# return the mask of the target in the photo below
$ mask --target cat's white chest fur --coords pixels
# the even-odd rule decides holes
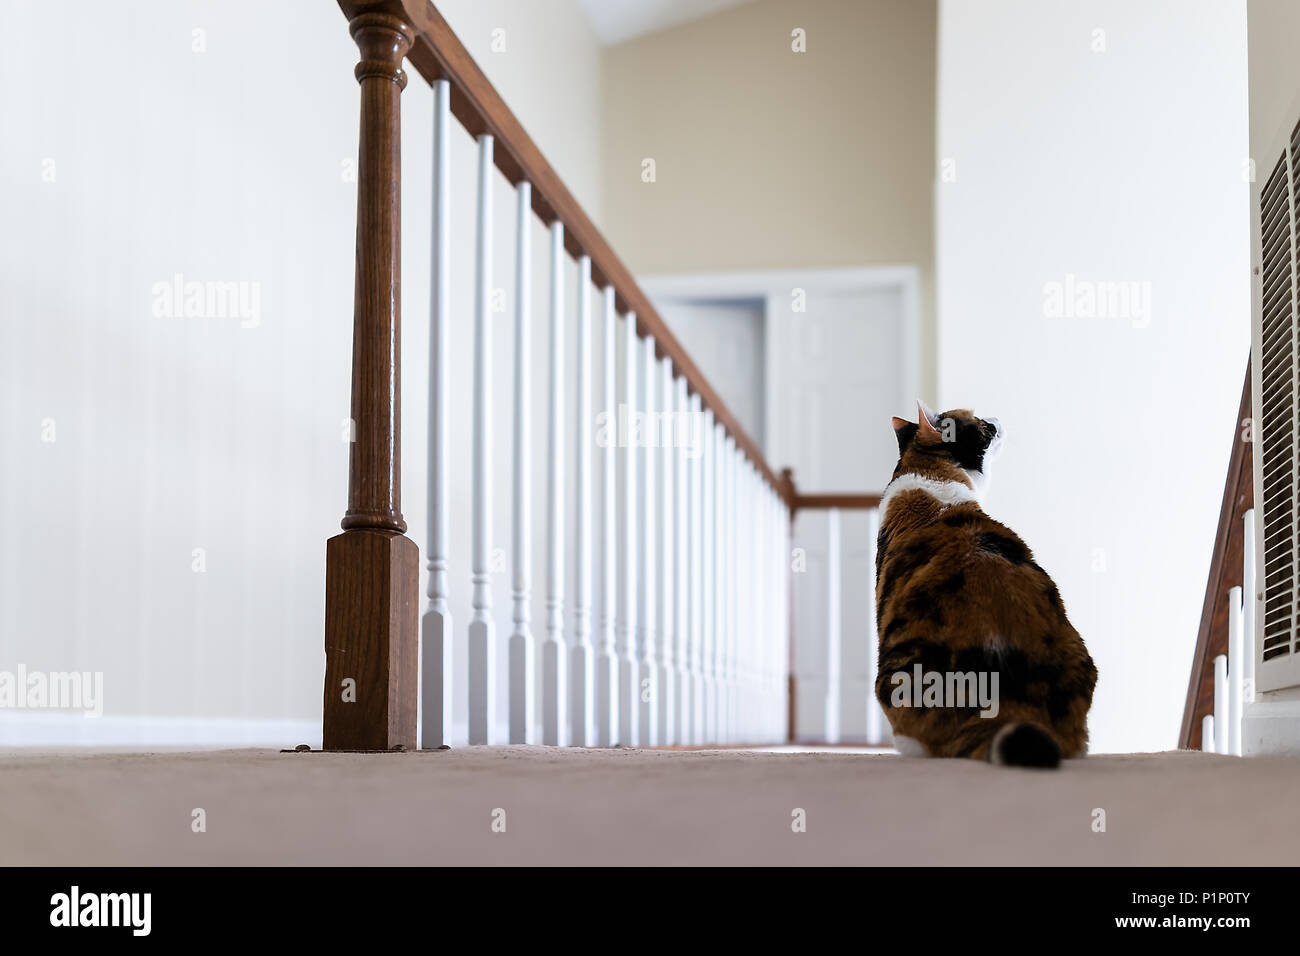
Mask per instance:
[[[899,476],[889,483],[884,492],[880,505],[880,513],[882,522],[887,518],[889,505],[900,493],[921,490],[947,507],[967,502],[979,502],[979,496],[975,490],[963,483],[955,481],[943,481],[909,473]]]

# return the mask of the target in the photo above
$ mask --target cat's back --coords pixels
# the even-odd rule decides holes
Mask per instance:
[[[960,643],[985,640],[991,636],[1014,642],[1024,639],[1039,641],[1046,635],[1068,636],[1072,632],[1055,582],[1035,560],[1031,549],[1012,529],[984,513],[975,502],[946,507],[929,518],[891,521],[887,515],[878,541],[877,610],[881,636],[885,639],[904,630],[918,630],[933,639],[942,638]]]

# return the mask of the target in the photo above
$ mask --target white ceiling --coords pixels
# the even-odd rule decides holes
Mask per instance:
[[[743,0],[581,0],[589,20],[601,43],[605,45],[613,45],[640,36],[703,17],[747,1]]]

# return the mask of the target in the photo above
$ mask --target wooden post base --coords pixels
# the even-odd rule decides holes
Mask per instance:
[[[351,529],[327,541],[325,651],[326,659],[322,749],[387,751],[399,746],[414,751],[417,741],[418,675],[418,549],[414,542],[399,533],[367,529]]]

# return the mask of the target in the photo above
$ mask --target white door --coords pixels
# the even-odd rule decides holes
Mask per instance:
[[[793,467],[796,484],[801,492],[868,492],[882,489],[897,462],[897,446],[889,422],[891,415],[908,415],[918,396],[905,394],[911,385],[906,352],[904,291],[899,285],[864,291],[819,293],[808,289],[804,312],[795,312],[793,299],[774,298],[769,302],[767,350],[769,457],[775,464]]]
[[[662,302],[658,307],[664,320],[746,432],[762,450],[765,446],[764,411],[764,299],[758,298],[715,301],[703,300]]]

